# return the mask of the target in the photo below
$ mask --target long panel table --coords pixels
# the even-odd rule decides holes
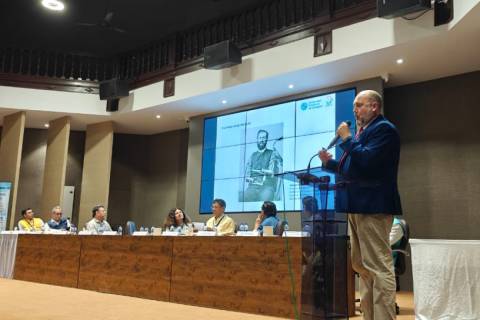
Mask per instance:
[[[164,301],[169,301],[171,278],[173,239],[168,237],[128,237],[106,236],[82,236],[82,243],[78,281],[78,288],[103,292]]]
[[[268,237],[158,237],[38,235],[19,235],[14,272],[14,279],[44,283],[157,300],[222,309],[291,318],[296,314],[292,297],[296,297],[296,306],[300,308],[301,291],[302,253],[300,238],[288,238],[289,255],[287,255],[285,238]]]
[[[14,271],[14,279],[36,282],[69,287],[78,287],[79,262],[81,242],[80,237],[71,236],[49,235],[25,235],[23,234],[18,236],[17,248]]]
[[[288,238],[291,258],[291,274],[289,268],[284,239],[278,238],[203,237],[193,238],[175,238],[173,252],[171,302],[218,308],[223,309],[293,318],[294,310],[291,299],[293,292],[297,298],[297,309],[300,305],[301,279],[301,242],[299,238]],[[293,276],[294,290],[291,285],[291,276]]]

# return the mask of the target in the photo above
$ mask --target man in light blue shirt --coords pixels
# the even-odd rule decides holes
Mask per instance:
[[[86,229],[94,234],[101,234],[106,231],[112,231],[112,230],[109,224],[106,220],[106,211],[103,205],[96,205],[92,210],[92,218],[86,225]]]

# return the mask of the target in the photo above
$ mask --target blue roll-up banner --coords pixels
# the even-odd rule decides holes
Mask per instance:
[[[0,182],[0,231],[5,231],[7,222],[9,205],[10,196],[11,188],[12,185],[11,182]]]

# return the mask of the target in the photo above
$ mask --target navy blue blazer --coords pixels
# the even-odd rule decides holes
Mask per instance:
[[[402,214],[400,199],[397,183],[397,178],[400,150],[400,140],[398,132],[395,126],[380,114],[364,130],[357,139],[349,138],[339,145],[342,150],[347,153],[340,169],[339,161],[333,160],[328,161],[324,168],[329,171],[338,173],[337,180],[338,184],[335,201],[337,212],[374,214],[379,213],[398,215]]]

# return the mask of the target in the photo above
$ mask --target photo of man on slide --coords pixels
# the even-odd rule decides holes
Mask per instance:
[[[246,188],[244,194],[244,198],[239,200],[245,202],[270,201],[281,200],[281,193],[279,192],[281,180],[273,175],[282,172],[283,160],[280,154],[275,147],[275,145],[280,139],[275,140],[270,150],[267,146],[269,136],[269,132],[263,129],[257,130],[257,148],[258,150],[252,153],[246,165],[245,176]]]

